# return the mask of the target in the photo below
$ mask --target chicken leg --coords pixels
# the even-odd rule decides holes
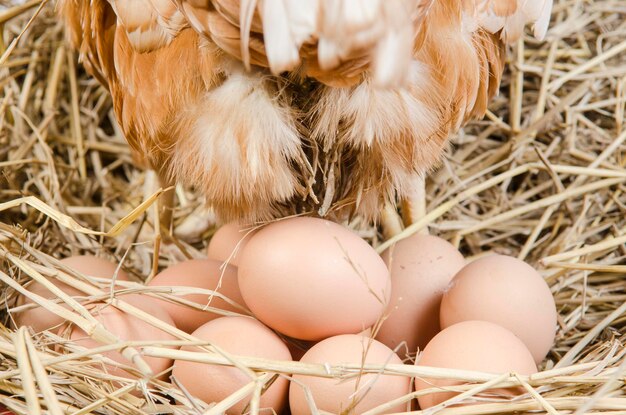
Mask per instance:
[[[381,224],[383,236],[385,240],[389,239],[398,234],[402,232],[403,228],[403,223],[402,219],[398,213],[397,209],[390,204],[386,203],[381,214]]]
[[[146,169],[143,191],[144,201],[160,189],[165,190],[159,198],[152,211],[152,218],[153,230],[155,234],[160,234],[161,229],[166,229],[171,231],[172,225],[174,204],[175,200],[175,194],[174,183],[170,180],[166,179],[164,175],[158,173],[151,169]]]
[[[173,213],[175,202],[175,191],[173,184],[161,179],[160,181],[161,187],[165,190],[158,202],[158,228],[163,229],[167,229],[169,234],[173,232],[172,225],[173,227]]]
[[[412,188],[412,193],[405,199],[401,203],[402,218],[405,226],[408,226],[418,221],[426,215],[426,200],[425,177],[421,175],[415,178]],[[428,227],[426,226],[419,231],[420,234],[428,234]]]

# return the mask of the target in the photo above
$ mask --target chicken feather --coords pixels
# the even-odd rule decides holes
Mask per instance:
[[[436,166],[449,144],[448,137],[467,121],[484,115],[490,98],[497,92],[504,66],[504,42],[517,40],[525,24],[534,24],[536,37],[545,36],[552,0],[312,0],[305,3],[289,0],[59,0],[59,12],[67,23],[69,38],[86,66],[111,92],[118,121],[137,159],[156,170],[164,180],[183,182],[198,189],[222,219],[263,220],[295,213],[314,211],[334,218],[357,214],[373,220],[379,216],[382,205],[411,197],[415,180]]]
[[[492,33],[501,32],[502,39],[507,42],[513,42],[517,40],[522,36],[524,28],[528,23],[534,24],[534,36],[538,39],[543,39],[547,31],[553,3],[554,0],[470,0],[470,13],[474,19],[475,17],[481,26]]]

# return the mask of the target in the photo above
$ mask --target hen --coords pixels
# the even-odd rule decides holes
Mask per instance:
[[[157,171],[165,185],[180,181],[197,189],[223,220],[238,219],[256,221],[308,211],[334,217],[357,214],[372,220],[378,218],[383,206],[412,198],[416,181],[436,165],[447,145],[449,136],[471,118],[483,116],[490,98],[497,92],[503,68],[505,43],[518,40],[527,24],[534,23],[534,35],[541,39],[546,33],[553,0],[102,0],[59,0],[59,11],[87,69],[111,91],[118,121],[137,158]]]

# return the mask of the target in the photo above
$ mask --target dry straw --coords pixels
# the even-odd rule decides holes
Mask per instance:
[[[559,312],[557,340],[539,374],[527,376],[422,368],[411,365],[364,366],[357,363],[338,366],[311,365],[230,355],[167,325],[125,302],[123,294],[140,292],[196,308],[205,306],[180,299],[187,290],[147,289],[140,283],[119,281],[117,292],[103,281],[76,273],[58,262],[58,258],[85,252],[118,261],[138,282],[151,277],[158,268],[185,258],[200,257],[213,230],[198,196],[182,188],[175,189],[180,203],[175,215],[176,233],[168,244],[161,244],[154,204],[160,193],[151,174],[136,169],[116,124],[107,92],[83,71],[63,40],[63,29],[49,4],[37,0],[14,3],[0,0],[0,282],[0,404],[19,414],[217,414],[240,400],[253,395],[249,410],[256,414],[260,392],[277,377],[298,374],[346,379],[364,373],[382,373],[410,377],[450,377],[468,381],[454,401],[417,413],[459,415],[506,413],[582,414],[587,413],[626,414],[626,168],[626,0],[560,0],[555,3],[553,23],[546,42],[530,40],[515,45],[508,55],[511,61],[500,92],[485,119],[468,125],[456,138],[456,144],[441,168],[426,181],[427,202],[422,219],[399,235],[398,239],[425,229],[454,242],[471,258],[494,252],[517,256],[536,266],[551,286]],[[181,385],[154,380],[143,360],[147,356],[162,356],[240,367],[251,381],[224,401],[212,406],[192,398]],[[59,301],[48,300],[28,291],[27,283],[33,279],[54,289],[53,278],[81,289],[90,301],[105,301],[173,334],[179,340],[162,344],[120,341],[91,317],[81,302],[57,290]],[[77,325],[103,343],[99,349],[85,350],[55,334],[14,330],[12,314],[29,306],[15,306],[18,292]],[[115,378],[106,372],[103,351],[121,350],[129,360],[124,366],[142,380]],[[520,385],[527,393],[512,400],[478,395],[490,387]],[[357,221],[350,224],[381,251],[388,245],[374,228]],[[383,414],[392,405],[408,402],[423,392],[411,394],[368,411],[367,415]],[[182,352],[166,346],[198,345],[204,352]],[[463,401],[474,405],[450,406]]]

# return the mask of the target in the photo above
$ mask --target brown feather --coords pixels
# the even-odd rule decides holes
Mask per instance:
[[[67,22],[69,36],[88,69],[110,89],[117,118],[135,154],[161,173],[195,187],[207,197],[207,201],[223,219],[261,220],[312,210],[337,218],[355,214],[376,220],[383,204],[410,196],[415,178],[430,172],[438,163],[449,144],[448,137],[469,119],[482,116],[491,97],[497,92],[504,63],[504,46],[500,38],[479,28],[470,32],[462,23],[467,4],[457,0],[421,1],[416,8],[413,59],[405,86],[382,89],[374,84],[369,48],[351,50],[349,57],[331,69],[320,67],[316,42],[305,42],[299,50],[301,64],[290,73],[277,76],[270,73],[259,15],[253,17],[250,38],[250,71],[242,64],[238,1],[177,0],[178,11],[189,25],[176,20],[176,11],[162,4],[145,28],[150,31],[154,23],[167,28],[169,41],[153,43],[149,48],[139,47],[128,31],[131,25],[122,26],[107,0],[60,0],[60,13]]]

